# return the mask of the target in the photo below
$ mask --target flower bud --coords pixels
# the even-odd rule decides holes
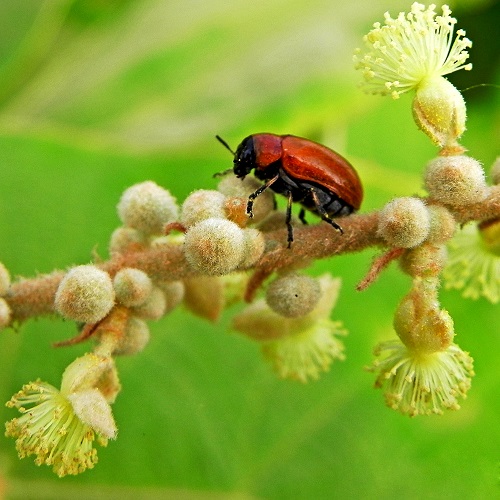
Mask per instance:
[[[142,351],[148,343],[150,339],[150,332],[147,323],[143,320],[132,316],[127,323],[124,334],[119,343],[113,352],[113,355],[133,355]]]
[[[117,272],[113,280],[113,284],[116,296],[116,300],[127,307],[136,306],[140,305],[145,302],[151,293],[153,286],[152,281],[146,273],[140,270],[131,268],[124,268]]]
[[[109,274],[99,269],[93,265],[83,265],[72,268],[64,277],[58,287],[55,298],[55,307],[58,312],[65,317],[72,320],[90,324],[97,323],[106,316],[114,305],[115,297],[112,281]]]
[[[6,294],[10,286],[11,282],[10,278],[10,274],[4,264],[0,262],[0,296],[2,296]]]
[[[491,168],[490,172],[490,176],[494,185],[496,185],[500,184],[500,156],[498,157],[497,157]]]
[[[166,300],[166,307],[165,314],[167,314],[177,307],[182,301],[184,299],[185,289],[184,283],[181,281],[173,281],[169,282],[154,282],[164,293]]]
[[[267,287],[266,298],[267,303],[271,309],[282,316],[291,318],[303,316],[311,312],[316,306],[321,296],[321,289],[318,280],[312,277],[295,273],[290,273],[276,279]]]
[[[406,251],[400,259],[400,264],[402,271],[413,277],[427,277],[438,276],[446,263],[447,253],[445,245],[434,245],[426,243]]]
[[[178,209],[175,198],[168,191],[151,181],[147,181],[128,188],[123,194],[118,204],[118,214],[124,225],[134,228],[148,235],[163,233],[164,225],[178,219]]]
[[[6,301],[2,298],[0,298],[0,330],[8,326],[9,326],[11,319],[11,315],[12,313],[10,307]]]
[[[82,422],[90,426],[96,431],[108,439],[112,439],[116,438],[117,428],[113,418],[110,406],[99,390],[94,388],[69,394],[67,397],[71,404],[76,415]]]
[[[414,119],[417,125],[422,131],[428,135],[435,144],[442,147],[447,146],[453,146],[457,145],[457,139],[462,135],[465,130],[466,114],[466,107],[465,102],[460,92],[446,79],[440,76],[432,78],[421,83],[417,88],[413,103],[413,113]]]
[[[205,219],[216,217],[217,218],[225,218],[225,214],[224,207],[225,197],[221,192],[213,190],[198,190],[191,193],[185,200],[182,206],[180,222],[186,227],[190,227],[199,222]]]
[[[205,276],[197,276],[199,277],[188,278],[184,280],[185,291],[184,298],[184,304],[191,312],[198,316],[215,322],[219,317],[225,305],[224,283],[221,277]]]
[[[244,254],[242,262],[240,263],[240,267],[249,267],[255,264],[260,258],[263,255],[265,247],[265,241],[264,236],[262,232],[256,229],[252,228],[247,228],[243,230],[244,234]]]
[[[379,219],[378,234],[385,239],[387,243],[395,247],[407,248],[411,248],[416,246],[423,242],[429,233],[430,227],[430,217],[429,212],[426,206],[420,199],[408,197],[394,199],[390,202],[381,210]]]
[[[428,208],[430,216],[430,230],[427,238],[427,242],[437,244],[441,244],[446,242],[453,237],[456,230],[457,224],[453,216],[449,210],[442,206],[429,206]]]
[[[249,195],[256,191],[262,185],[256,178],[247,176],[243,180],[231,175],[222,179],[218,186],[218,190],[229,198],[243,198],[245,209]],[[273,192],[269,189],[262,192],[254,202],[252,223],[258,223],[264,219],[268,214],[274,210],[275,206],[275,201]]]
[[[245,243],[243,230],[236,224],[225,219],[211,218],[202,221],[190,228],[186,234],[184,247],[187,260],[193,268],[207,275],[221,275],[226,274],[234,270],[240,263],[244,255]]]
[[[164,292],[158,286],[153,286],[149,295],[145,302],[138,306],[133,308],[133,314],[142,319],[149,320],[157,320],[165,315],[167,304]]]
[[[425,175],[425,186],[432,198],[450,206],[457,206],[471,204],[482,201],[487,196],[487,186],[485,180],[485,174],[479,162],[473,158],[463,155],[457,155],[453,156],[446,156],[435,158],[427,165]]]
[[[109,251],[111,254],[115,253],[119,253],[124,251],[132,245],[137,246],[146,244],[146,239],[144,234],[133,228],[129,227],[117,227],[112,234],[110,241],[109,247]]]

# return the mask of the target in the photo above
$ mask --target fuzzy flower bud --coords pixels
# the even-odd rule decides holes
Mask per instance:
[[[175,281],[171,282],[155,282],[156,286],[158,286],[163,292],[165,296],[166,300],[166,307],[165,314],[169,313],[179,305],[182,301],[184,299],[185,289],[184,283],[181,281]]]
[[[120,227],[115,229],[111,237],[109,247],[109,251],[111,254],[116,253],[120,253],[124,251],[128,248],[132,246],[142,246],[146,244],[146,239],[143,233],[133,228],[129,227]]]
[[[165,294],[159,287],[153,286],[151,291],[146,300],[141,304],[133,309],[134,315],[142,319],[149,320],[157,320],[165,315],[167,304]]]
[[[251,266],[257,262],[263,254],[265,247],[265,241],[264,236],[262,232],[256,229],[252,228],[246,228],[243,230],[244,234],[244,256],[242,261],[240,264],[241,267],[247,267]]]
[[[11,315],[12,313],[10,308],[7,302],[2,298],[0,298],[0,330],[8,326],[9,326],[11,319]]]
[[[453,237],[457,227],[457,224],[453,216],[448,209],[442,206],[429,206],[428,208],[430,216],[430,231],[427,240],[429,243],[440,244],[444,243]]]
[[[395,247],[410,248],[414,247],[422,243],[429,234],[430,226],[430,216],[426,206],[422,201],[416,198],[406,197],[394,199],[385,206],[380,213],[378,234],[385,239],[387,243]]]
[[[473,158],[463,155],[457,155],[455,156],[447,156],[435,158],[427,165],[425,175],[425,186],[431,197],[445,204],[452,206],[457,206],[476,203],[481,201],[487,196],[487,186],[485,180],[485,174],[479,162]]]
[[[186,258],[192,267],[208,275],[224,275],[234,270],[240,263],[244,257],[245,243],[244,232],[238,225],[228,220],[216,218],[210,218],[200,222],[192,227],[186,234],[184,247]]]
[[[148,275],[141,270],[130,268],[126,268],[117,272],[113,280],[113,284],[116,296],[116,300],[127,307],[136,306],[140,305],[145,302],[151,293],[153,286],[152,282]]]
[[[113,352],[113,355],[133,355],[142,351],[148,343],[150,339],[150,332],[147,323],[143,320],[132,316],[127,323],[124,334],[119,343]]]
[[[178,219],[178,209],[175,198],[168,191],[151,181],[147,181],[128,188],[123,194],[117,206],[119,217],[125,225],[136,229],[148,235],[157,234],[162,233],[165,225]]]
[[[438,276],[445,264],[447,255],[446,247],[442,245],[424,244],[408,250],[407,250],[400,259],[400,265],[402,270],[407,274],[413,277],[427,277]]]
[[[490,174],[492,181],[493,184],[496,185],[500,184],[500,156],[498,157],[497,157],[491,168]]]
[[[243,207],[246,211],[246,203],[249,195],[256,191],[262,185],[257,179],[247,176],[243,180],[231,175],[224,178],[218,185],[218,190],[229,198],[241,198],[243,201]],[[255,201],[253,208],[253,217],[250,221],[255,224],[261,221],[275,209],[275,199],[272,191],[268,189],[261,194]],[[227,205],[225,209],[231,211]]]
[[[413,113],[414,119],[417,125],[422,131],[428,135],[435,144],[441,147],[447,146],[454,147],[457,143],[457,139],[462,135],[465,130],[466,114],[466,107],[465,102],[460,92],[446,79],[442,77],[435,77],[422,83],[417,89],[413,102]]]
[[[185,200],[182,206],[180,222],[186,227],[190,227],[199,222],[205,219],[212,218],[225,218],[225,214],[224,207],[225,197],[221,192],[213,190],[196,190],[189,195]]]
[[[2,296],[6,294],[10,286],[11,281],[10,278],[10,274],[4,264],[0,262],[0,296]]]
[[[114,305],[115,295],[113,287],[113,283],[108,273],[104,272],[93,265],[83,265],[72,268],[64,277],[59,285],[55,298],[55,307],[58,312],[66,318],[85,323],[96,323],[105,317]]]
[[[191,278],[184,279],[185,292],[184,297],[184,304],[193,314],[212,321],[216,321],[219,317],[224,307],[225,303],[224,284],[221,277],[209,276],[199,276]]]
[[[271,309],[282,316],[291,318],[303,316],[311,312],[316,306],[321,296],[321,289],[318,280],[307,275],[303,275],[296,273],[290,273],[276,279],[268,286],[266,294],[266,301]]]

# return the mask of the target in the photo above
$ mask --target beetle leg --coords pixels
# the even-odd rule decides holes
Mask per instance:
[[[292,212],[292,208],[293,198],[292,191],[288,191],[286,194],[288,198],[287,205],[285,222],[286,222],[288,232],[288,236],[287,240],[288,244],[287,246],[290,250],[293,239],[293,227],[291,222]]]
[[[263,185],[258,188],[255,192],[249,195],[246,210],[247,215],[251,218],[253,218],[253,206],[254,200],[275,182],[279,179],[279,174],[278,174],[272,178]]]
[[[308,224],[306,219],[305,218],[305,209],[303,208],[301,208],[299,214],[299,220],[305,225],[307,225]]]
[[[310,192],[313,200],[315,204],[316,209],[323,220],[329,223],[331,226],[342,234],[343,234],[343,230],[329,215],[324,208],[320,201],[317,193],[314,188],[310,188]]]

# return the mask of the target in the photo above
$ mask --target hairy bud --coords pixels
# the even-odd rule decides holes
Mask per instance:
[[[260,258],[263,255],[265,247],[265,241],[264,236],[262,232],[256,229],[252,228],[247,228],[243,230],[244,234],[244,253],[243,259],[241,263],[241,267],[248,267],[254,265]]]
[[[147,181],[128,188],[123,194],[118,204],[118,214],[124,225],[137,229],[147,235],[159,234],[163,232],[165,224],[175,221],[178,217],[178,209],[175,198],[168,191],[151,181]]]
[[[427,164],[425,175],[425,186],[432,198],[451,206],[457,206],[476,203],[484,200],[487,194],[487,186],[485,180],[485,174],[479,162],[473,158],[463,155],[437,157]]]
[[[179,305],[182,301],[184,297],[185,291],[185,287],[183,281],[173,281],[171,282],[155,282],[156,286],[158,286],[164,293],[166,300],[166,307],[165,314],[169,313]]]
[[[113,355],[133,355],[142,351],[148,343],[150,339],[150,332],[147,323],[143,320],[132,316],[128,321],[123,335],[113,353]]]
[[[167,304],[164,292],[158,286],[153,286],[149,295],[145,302],[133,309],[133,314],[142,319],[149,320],[157,320],[165,315]]]
[[[118,271],[113,280],[113,283],[117,301],[127,307],[136,306],[143,304],[151,293],[153,286],[152,282],[148,275],[141,270],[130,268],[125,268],[119,271]]]
[[[428,208],[430,216],[430,229],[427,241],[430,243],[439,244],[447,242],[448,240],[452,238],[456,230],[457,224],[453,216],[449,210],[442,206],[429,206]]]
[[[429,212],[425,204],[420,199],[409,197],[397,198],[386,204],[380,213],[378,234],[385,239],[387,243],[395,247],[410,248],[417,246],[425,240],[429,233],[430,227],[430,217]]]
[[[7,302],[2,298],[0,298],[0,330],[8,326],[9,326],[11,319],[11,315],[12,313],[10,308]]]
[[[72,320],[91,324],[96,323],[105,317],[114,305],[115,295],[112,281],[109,274],[99,269],[93,265],[83,265],[72,268],[64,277],[59,285],[55,298],[55,307],[58,312],[65,317]]]
[[[266,301],[271,309],[282,316],[291,318],[303,316],[311,312],[316,306],[321,296],[321,289],[318,280],[312,277],[295,273],[290,273],[276,279],[268,286],[266,296]]]
[[[199,222],[205,219],[212,218],[225,218],[225,212],[224,207],[225,197],[221,192],[213,190],[196,190],[187,197],[182,205],[180,222],[186,227],[190,227]]]
[[[109,251],[111,254],[116,253],[120,253],[126,250],[132,245],[146,245],[146,239],[143,233],[133,228],[129,227],[120,227],[115,229],[111,237],[109,247]]]
[[[211,218],[202,221],[190,228],[186,234],[184,246],[186,258],[192,267],[207,275],[224,275],[234,270],[240,263],[244,257],[245,243],[244,232],[238,225],[225,219],[215,218]]]
[[[427,277],[438,276],[446,263],[447,254],[446,247],[442,245],[423,244],[414,248],[407,250],[400,259],[400,265],[402,270],[407,274],[413,277]]]

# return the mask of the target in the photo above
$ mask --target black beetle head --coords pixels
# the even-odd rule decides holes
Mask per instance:
[[[237,147],[234,159],[234,174],[239,178],[244,178],[248,174],[255,168],[255,164],[256,158],[253,137],[249,136],[244,139],[238,147]]]

